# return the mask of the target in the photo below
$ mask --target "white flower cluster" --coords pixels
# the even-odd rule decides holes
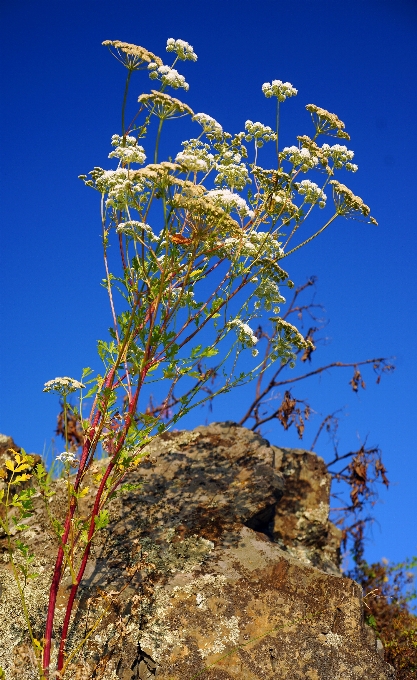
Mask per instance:
[[[357,164],[350,163],[354,156],[354,152],[350,150],[349,151],[345,145],[336,144],[332,146],[328,144],[323,144],[321,149],[324,156],[333,160],[335,168],[340,169],[344,167],[352,172],[356,172],[358,168]]]
[[[299,194],[304,195],[304,201],[307,203],[314,203],[318,202],[320,208],[324,208],[326,204],[327,197],[317,184],[311,181],[306,179],[301,181],[297,188]]]
[[[166,65],[158,66],[155,62],[151,62],[148,66],[149,72],[149,77],[153,80],[160,80],[163,85],[172,87],[176,89],[181,88],[185,89],[187,91],[189,88],[189,84],[185,80],[184,76],[178,73],[178,71]]]
[[[177,302],[180,298],[180,307],[193,306],[195,305],[194,296],[194,292],[191,290],[186,290],[184,291],[183,287],[179,286],[170,290],[170,304],[171,306]]]
[[[273,80],[272,83],[264,83],[262,86],[262,90],[265,96],[268,98],[275,96],[277,97],[278,101],[283,102],[288,97],[297,96],[298,90],[293,87],[291,83],[287,82],[283,82],[280,80]]]
[[[96,181],[96,188],[102,193],[108,193],[108,198],[106,202],[106,206],[110,206],[117,207],[117,204],[123,203],[125,205],[131,203],[131,195],[134,188],[141,191],[145,188],[143,184],[134,183],[129,177],[129,172],[127,168],[119,168],[116,170],[105,170]]]
[[[284,191],[280,190],[272,194],[272,198],[275,203],[282,204],[286,204],[291,203],[291,200],[293,196],[293,192],[289,195]],[[262,195],[261,194],[257,194],[257,196],[261,197]]]
[[[256,256],[259,252],[254,242],[248,237],[243,238],[229,237],[222,242],[218,242],[217,245],[222,253],[229,257],[233,257],[237,255],[244,257]]]
[[[237,333],[239,341],[246,347],[253,347],[258,343],[258,339],[253,332],[249,325],[243,322],[238,318],[230,321],[227,325],[231,328],[234,327]],[[258,352],[253,353],[255,357]]]
[[[303,172],[307,172],[309,169],[313,168],[317,165],[319,161],[318,157],[314,155],[306,148],[301,148],[301,149],[294,145],[290,147],[285,147],[280,154],[282,158],[290,161],[295,167],[300,165]]]
[[[74,379],[67,377],[58,377],[54,379],[49,381],[44,384],[43,392],[57,392],[60,394],[65,395],[86,387],[82,383]]]
[[[231,257],[238,255],[242,257],[256,257],[261,255],[269,258],[275,261],[283,256],[284,252],[279,243],[267,234],[260,232],[253,231],[241,238],[233,237],[227,237],[224,241],[217,244],[219,248],[226,256]]]
[[[192,47],[189,43],[183,40],[179,39],[176,40],[172,38],[168,38],[167,43],[166,52],[172,52],[176,53],[178,58],[182,60],[188,60],[197,61],[197,56]]]
[[[250,210],[248,205],[244,199],[238,194],[228,189],[220,189],[218,190],[210,190],[207,195],[217,205],[229,212],[234,209],[238,212],[241,217],[248,217],[252,218],[254,215],[254,211]]]
[[[221,161],[216,164],[216,168],[218,171],[218,175],[216,176],[214,181],[216,185],[226,184],[229,188],[234,189],[241,190],[250,182],[248,170],[245,164],[241,162],[241,155],[229,150],[224,153]]]
[[[198,113],[193,116],[192,120],[198,122],[202,127],[205,134],[210,138],[221,139],[223,132],[223,128],[215,119],[208,115],[203,113]]]
[[[263,308],[268,311],[273,307],[279,304],[284,304],[286,300],[280,293],[277,283],[269,278],[264,278],[255,290],[255,294],[258,299],[254,306],[255,310]],[[279,313],[279,309],[274,308],[274,313]]]
[[[125,143],[123,143],[123,137],[116,134],[112,136],[111,145],[117,148],[109,154],[108,158],[118,158],[126,164],[135,163],[143,164],[146,159],[144,148],[138,144],[136,138],[132,136],[125,136]]]
[[[253,122],[248,119],[245,123],[245,130],[248,132],[245,136],[245,141],[249,142],[255,139],[255,145],[260,148],[265,142],[274,141],[277,139],[277,134],[273,132],[272,128],[263,124],[259,122]]]
[[[120,223],[119,223],[115,231],[120,234],[121,233],[134,238],[138,237],[142,238],[141,232],[145,232],[148,237],[150,241],[159,242],[159,238],[155,235],[152,229],[148,224],[139,221],[132,220]]]
[[[198,140],[193,139],[182,143],[184,147],[184,151],[178,153],[175,159],[175,161],[185,167],[188,171],[195,172],[208,172],[214,163],[214,158],[213,154],[209,153],[210,146],[201,142]]]
[[[57,460],[66,464],[68,463],[73,466],[79,462],[75,452],[65,451],[60,454],[56,456],[56,460]]]

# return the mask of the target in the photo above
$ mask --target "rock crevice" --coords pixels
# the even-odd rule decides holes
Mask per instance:
[[[342,576],[339,567],[340,532],[328,520],[330,479],[323,460],[311,452],[271,446],[265,439],[234,423],[226,422],[198,428],[191,432],[171,432],[160,437],[150,445],[148,458],[130,474],[128,481],[141,486],[111,502],[109,527],[98,537],[80,594],[67,646],[73,649],[106,606],[107,612],[72,668],[75,677],[132,680],[270,680],[281,679],[340,680],[392,680],[396,674],[384,661],[372,631],[364,625],[361,586]],[[52,570],[53,541],[43,509],[39,504],[31,540],[37,560],[43,560],[45,576]],[[65,489],[57,482],[57,493],[50,506],[59,514],[65,511]],[[38,597],[38,624],[41,631],[45,597]],[[71,580],[67,575],[59,594],[64,605]],[[7,621],[0,623],[3,637],[14,641]],[[85,512],[92,504],[92,495],[82,499]],[[10,579],[3,577],[7,594],[11,597]],[[6,680],[17,677],[9,663]],[[3,562],[0,577],[4,576],[8,565]],[[55,628],[58,636],[60,623],[58,615]],[[97,461],[95,471],[104,464]]]

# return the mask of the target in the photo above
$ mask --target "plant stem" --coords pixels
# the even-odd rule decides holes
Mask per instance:
[[[132,73],[132,72],[129,68],[126,81],[124,94],[122,106],[121,121],[122,132],[122,136],[125,137],[125,111],[126,105],[129,86],[130,80]]]
[[[157,163],[158,153],[159,144],[162,127],[163,121],[164,120],[160,119],[158,128],[155,146],[154,163]]]
[[[100,486],[97,492],[93,509],[91,516],[90,526],[86,546],[80,567],[78,572],[76,581],[72,586],[67,606],[62,631],[57,663],[57,672],[61,671],[64,665],[64,659],[65,645],[73,606],[80,581],[81,582],[88,560],[91,548],[91,542],[96,529],[95,520],[99,513],[101,500],[105,487],[107,481],[117,461],[118,456],[123,446],[136,409],[141,387],[145,378],[144,373],[140,379],[135,395],[130,404],[122,434],[111,461],[101,481]]]
[[[65,393],[63,397],[64,420],[65,440],[65,444],[66,452],[68,452],[68,433],[67,412],[67,398]]]
[[[61,576],[61,572],[63,561],[65,555],[64,546],[67,542],[71,527],[71,523],[77,506],[77,499],[73,495],[67,514],[60,546],[58,551],[52,580],[50,590],[47,616],[45,630],[45,644],[43,658],[43,670],[47,679],[49,676],[49,671],[51,651],[51,643],[56,603]],[[95,417],[84,445],[79,467],[74,485],[74,492],[76,492],[81,482],[88,454],[95,450],[98,441],[95,436],[97,427],[103,411],[98,410]],[[104,388],[108,388],[112,385],[115,373],[115,367],[110,372],[104,384]]]
[[[329,221],[320,229],[314,234],[303,242],[295,247],[291,250],[284,254],[281,258],[282,260],[285,256],[286,257],[304,246],[315,238],[320,234],[338,217],[338,213],[335,213]]]
[[[278,170],[280,165],[279,150],[279,134],[280,114],[280,103],[278,99],[277,100],[277,104],[276,123],[276,133],[277,137],[276,142],[276,152],[277,156],[278,168]]]

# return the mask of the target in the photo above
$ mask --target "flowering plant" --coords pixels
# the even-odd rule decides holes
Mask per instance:
[[[41,679],[51,677],[51,640],[59,586],[66,567],[73,577],[56,660],[56,674],[63,678],[70,662],[65,647],[74,604],[97,532],[109,522],[105,505],[120,489],[129,471],[146,457],[148,443],[208,397],[206,387],[214,374],[222,377],[216,395],[251,380],[275,361],[293,364],[297,351],[311,347],[311,341],[280,316],[280,305],[285,302],[280,289],[293,286],[281,261],[319,235],[338,217],[362,218],[374,223],[367,205],[333,177],[338,170],[356,171],[352,151],[340,144],[318,146],[319,135],[350,139],[339,117],[313,105],[306,106],[314,121],[315,135],[298,137],[298,145],[279,149],[279,116],[281,103],[298,92],[291,84],[275,80],[261,87],[266,98],[276,98],[276,128],[247,120],[242,131],[232,135],[207,113],[194,113],[190,106],[167,93],[166,88],[189,90],[188,83],[175,67],[179,61],[197,61],[193,47],[183,40],[168,39],[166,50],[175,56],[170,67],[147,49],[119,41],[103,42],[127,70],[120,133],[112,136],[109,157],[118,163],[115,169],[96,167],[81,179],[100,194],[102,233],[105,274],[104,285],[108,293],[112,317],[109,341],[98,341],[98,353],[104,364],[102,376],[85,369],[80,381],[65,377],[46,382],[44,391],[58,393],[63,400],[65,415],[70,411],[82,422],[83,443],[80,455],[69,444],[58,457],[65,470],[69,503],[64,523],[57,528],[60,542],[52,580],[43,642],[34,639],[27,619]],[[183,142],[174,159],[160,160],[161,139],[169,120],[187,116],[195,136]],[[139,95],[138,110],[131,123],[126,124],[126,110],[132,74],[141,69],[161,88]],[[107,455],[105,470],[97,476],[93,509],[86,518],[79,515],[79,499],[89,492],[85,478],[101,446]],[[334,211],[324,224],[294,245],[289,245],[315,208],[326,208],[326,187],[333,192]],[[274,330],[268,357],[259,361],[253,320],[266,310]],[[161,390],[168,405],[174,389],[183,391],[165,420],[140,406],[152,390]],[[260,149],[270,143],[276,149],[273,169],[260,165]],[[51,493],[44,468],[38,464],[35,477],[45,498]],[[80,391],[79,406],[70,406],[67,396]],[[12,473],[28,468],[29,461],[18,459]],[[83,401],[93,399],[89,417],[83,417]],[[119,262],[109,257],[115,245],[120,253]],[[25,495],[25,512],[30,512],[31,495]],[[312,170],[318,183],[302,177]],[[153,140],[152,162],[146,163]],[[13,563],[13,544],[9,543],[10,558]]]

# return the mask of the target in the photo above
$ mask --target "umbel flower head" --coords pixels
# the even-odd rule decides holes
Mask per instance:
[[[150,94],[141,94],[138,99],[138,102],[143,104],[147,108],[156,116],[163,120],[170,118],[180,117],[186,115],[193,115],[193,111],[188,105],[173,97],[165,93],[154,90],[152,90]]]
[[[241,342],[244,347],[248,347],[250,348],[257,344],[258,338],[248,324],[244,323],[241,319],[236,318],[228,322],[229,328],[235,328],[238,336],[238,340]]]
[[[116,40],[115,41],[107,40],[101,44],[108,47],[113,56],[127,68],[132,71],[141,69],[142,65],[146,68],[149,63],[153,62],[158,66],[162,66],[163,64],[162,60],[157,56],[148,50],[140,46]]]
[[[45,383],[43,391],[46,392],[56,392],[64,396],[68,394],[76,391],[85,387],[86,386],[79,381],[68,377],[56,377],[56,378]]]
[[[166,65],[158,65],[158,62],[153,61],[148,64],[149,76],[152,80],[160,80],[163,86],[170,86],[176,89],[183,88],[188,92],[189,84],[185,81],[185,77],[180,74],[177,70]]]
[[[168,38],[167,43],[166,52],[172,52],[176,53],[178,58],[182,60],[188,60],[197,61],[197,56],[192,47],[189,43],[183,40],[179,39],[176,40],[172,38]]]
[[[339,214],[348,217],[354,218],[360,216],[367,217],[370,223],[377,225],[377,221],[372,217],[370,215],[370,208],[365,204],[361,198],[353,194],[353,193],[349,188],[335,180],[331,180],[330,183],[333,187],[333,191],[336,208]]]
[[[307,148],[303,147],[300,149],[294,145],[292,146],[283,148],[282,152],[280,152],[280,158],[287,160],[292,163],[294,167],[301,166],[301,171],[306,172],[310,169],[315,167],[319,163],[319,158],[312,153]]]
[[[298,184],[293,185],[297,188],[298,193],[304,196],[304,201],[307,203],[318,203],[320,208],[324,208],[326,203],[327,197],[317,184],[307,179],[302,181]]]
[[[111,142],[112,146],[117,148],[109,154],[108,158],[118,158],[123,162],[129,165],[131,163],[136,163],[143,164],[146,159],[144,148],[137,143],[137,139],[135,137],[127,135],[123,137],[117,134],[113,134]]]
[[[221,139],[223,135],[223,128],[215,119],[208,115],[204,113],[198,113],[194,115],[192,120],[198,122],[202,127],[204,132],[209,139]]]
[[[76,455],[75,452],[69,451],[65,451],[60,454],[56,456],[56,460],[57,460],[65,464],[70,464],[73,468],[77,466],[79,461],[78,460]]]
[[[316,130],[318,134],[326,134],[330,136],[335,136],[349,140],[350,138],[349,134],[344,131],[345,125],[338,117],[336,114],[331,113],[324,109],[313,104],[310,104],[305,107],[311,114]],[[331,134],[333,130],[336,134]]]
[[[279,102],[283,102],[286,98],[298,95],[298,90],[292,86],[292,84],[288,82],[283,82],[280,80],[273,80],[272,83],[264,83],[262,86],[262,90],[265,96],[268,98],[275,96]]]
[[[277,136],[274,132],[271,127],[264,125],[259,122],[253,122],[250,120],[245,121],[245,131],[246,129],[245,140],[248,142],[255,140],[255,145],[259,148],[263,146],[264,142],[272,141],[276,140]]]

